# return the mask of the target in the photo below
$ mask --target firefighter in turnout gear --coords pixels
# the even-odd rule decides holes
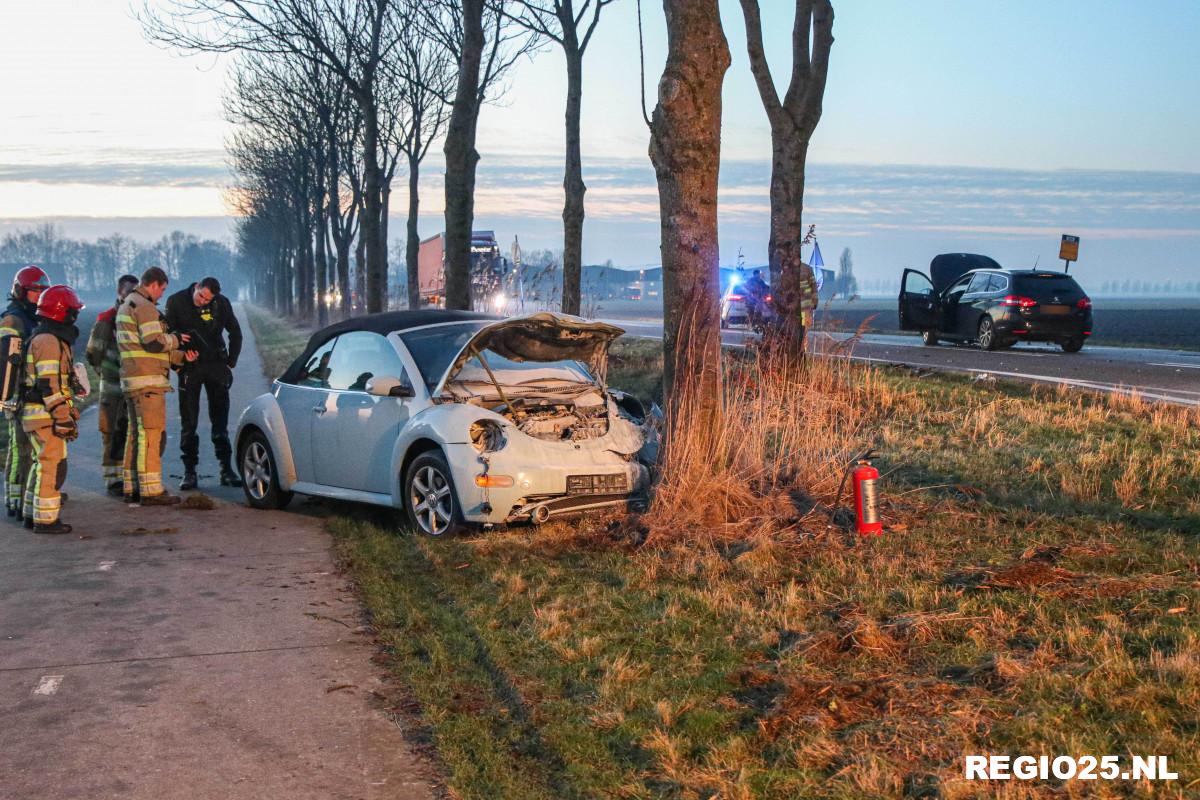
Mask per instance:
[[[194,350],[182,351],[180,346],[190,338],[187,334],[177,336],[167,331],[156,304],[167,288],[168,277],[160,267],[150,267],[143,275],[140,283],[121,303],[116,316],[116,336],[120,358],[120,379],[127,406],[129,425],[122,470],[123,492],[126,502],[138,502],[142,505],[173,505],[182,499],[165,491],[162,482],[161,459],[165,446],[165,394],[172,390],[168,376],[171,366],[194,360],[199,356]]]
[[[116,339],[116,316],[120,304],[138,284],[138,277],[124,274],[118,281],[116,305],[100,314],[92,328],[86,350],[86,360],[101,375],[98,422],[103,444],[102,471],[108,494],[120,498],[123,493],[122,469],[128,424],[127,410],[120,380],[120,356]]]
[[[74,404],[74,373],[72,349],[79,332],[74,323],[83,305],[69,286],[57,285],[47,289],[41,294],[37,308],[37,325],[27,348],[25,392],[21,423],[32,444],[33,454],[32,466],[27,480],[25,502],[26,525],[41,534],[69,534],[72,527],[59,521],[62,499],[60,492],[67,474],[67,442],[77,438],[79,413]]]
[[[3,482],[8,516],[23,519],[23,501],[25,482],[30,470],[31,444],[23,429],[20,418],[20,409],[25,370],[25,346],[36,325],[35,319],[37,303],[42,293],[50,284],[49,278],[41,268],[30,265],[19,270],[15,276],[10,296],[11,302],[0,320],[0,353],[8,362],[3,365],[4,373],[3,407],[8,436],[4,455]]]

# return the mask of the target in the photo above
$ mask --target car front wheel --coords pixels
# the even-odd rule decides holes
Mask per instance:
[[[416,457],[409,467],[405,477],[405,507],[410,523],[418,530],[426,535],[435,536],[460,533],[464,527],[449,467],[441,451],[431,450]]]
[[[993,321],[990,316],[984,316],[979,324],[977,341],[981,349],[988,351],[994,351],[998,345],[998,340]]]
[[[260,509],[283,509],[291,500],[294,494],[282,490],[278,481],[279,474],[276,460],[269,443],[261,432],[255,431],[247,436],[241,447],[238,462],[241,469],[244,493],[250,506]]]
[[[921,336],[923,344],[927,346],[935,346],[938,344],[939,340],[936,332],[932,330],[923,330]]]

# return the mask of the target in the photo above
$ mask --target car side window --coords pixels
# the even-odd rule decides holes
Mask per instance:
[[[992,274],[989,279],[988,292],[1000,292],[1007,291],[1009,284],[1007,277],[999,274]]]
[[[337,340],[336,338],[327,342],[315,351],[298,374],[296,384],[302,386],[313,388],[329,388],[330,366],[331,357]]]
[[[980,293],[988,291],[988,287],[991,276],[987,273],[976,273],[972,278],[967,289],[967,293]]]
[[[399,378],[404,385],[411,386],[402,363],[391,342],[380,334],[364,331],[345,333],[340,336],[330,364],[331,373],[328,382],[329,388],[335,390],[365,392],[367,381],[376,376]]]
[[[964,293],[972,279],[971,275],[958,280],[947,292],[947,295],[960,294]]]

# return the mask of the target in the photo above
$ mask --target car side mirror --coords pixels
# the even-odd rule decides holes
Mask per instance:
[[[371,377],[367,382],[365,388],[367,393],[374,396],[387,397],[414,397],[413,388],[396,377],[387,376]]]

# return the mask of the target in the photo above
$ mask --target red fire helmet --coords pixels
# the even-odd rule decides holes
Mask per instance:
[[[49,319],[59,322],[66,322],[69,314],[73,311],[77,315],[85,306],[71,287],[64,285],[54,285],[43,291],[37,305],[37,315]]]
[[[14,279],[11,295],[13,299],[23,300],[27,291],[34,290],[43,291],[51,285],[48,275],[39,267],[35,265],[28,265],[18,271]]]

